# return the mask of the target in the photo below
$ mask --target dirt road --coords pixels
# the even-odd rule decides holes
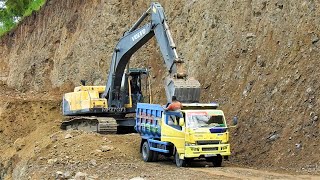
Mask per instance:
[[[28,141],[29,137],[21,139],[22,142],[27,141],[26,145],[14,155],[7,162],[12,165],[12,171],[7,171],[6,179],[55,179],[58,177],[62,177],[66,179],[72,179],[77,176],[81,176],[88,179],[148,179],[152,180],[161,179],[170,179],[174,180],[179,179],[238,179],[320,179],[320,176],[304,175],[291,175],[237,167],[227,162],[220,168],[212,167],[211,163],[201,162],[194,162],[190,167],[182,168],[177,168],[171,159],[161,158],[158,162],[148,163],[143,162],[140,156],[139,149],[140,138],[137,134],[117,135],[102,135],[78,131],[58,131],[48,135],[42,134],[42,139],[35,142]]]
[[[252,169],[227,166],[228,167],[212,168],[190,168],[191,170],[203,173],[206,173],[212,177],[212,178],[216,176],[223,178],[230,179],[288,179],[292,180],[299,179],[306,179],[313,180],[320,179],[320,176],[304,175],[292,175],[288,174],[271,172],[260,170],[256,170]]]

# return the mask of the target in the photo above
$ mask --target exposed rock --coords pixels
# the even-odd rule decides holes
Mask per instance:
[[[103,151],[100,149],[96,149],[95,152],[100,153]]]
[[[302,144],[301,143],[297,143],[296,145],[295,143],[296,149],[301,149],[302,148]]]
[[[246,86],[242,94],[245,96],[247,96],[251,91],[253,87],[254,83],[254,81],[250,81]]]
[[[69,139],[73,137],[71,134],[66,134],[65,137],[65,139]]]
[[[246,37],[247,39],[256,37],[254,33],[247,33]]]
[[[306,94],[311,94],[313,91],[311,87],[308,87],[306,91],[308,93]]]
[[[267,138],[271,141],[273,141],[279,138],[279,135],[278,134],[274,134],[269,137]]]
[[[57,135],[55,134],[54,134],[50,136],[50,138],[52,142],[56,142],[58,139]]]
[[[311,40],[312,44],[316,44],[319,40],[319,39],[318,35],[313,33],[312,36]]]
[[[101,151],[104,152],[110,151],[114,149],[114,147],[109,145],[105,145],[101,146]]]
[[[23,138],[19,138],[15,140],[17,141],[14,142],[14,146],[17,151],[20,151],[26,144],[24,139]]]
[[[309,114],[311,118],[315,116],[315,112],[310,112],[310,114]]]
[[[265,67],[266,65],[266,64],[261,55],[258,55],[256,61],[257,59],[257,65],[260,67]]]
[[[74,179],[77,180],[86,180],[88,175],[86,173],[78,172],[77,172]]]
[[[98,165],[97,164],[96,160],[95,159],[91,159],[93,160],[90,160],[90,164],[94,166]]]
[[[48,159],[47,163],[52,165],[53,164],[54,164],[59,160],[56,158],[52,159]]]
[[[144,178],[140,177],[135,177],[133,178],[129,179],[131,180],[146,180]]]
[[[87,177],[89,178],[87,179],[92,180],[99,179],[99,176],[97,175],[91,175]]]
[[[67,171],[63,173],[64,178],[69,179],[71,178],[71,173],[68,171]]]
[[[41,148],[37,147],[36,148],[35,146],[34,151],[35,154],[39,154],[41,150]]]
[[[64,180],[65,178],[63,172],[59,171],[57,171],[55,175],[55,179],[58,180]]]
[[[0,159],[0,179],[4,179],[5,173],[6,175],[6,171],[7,171],[1,161]]]

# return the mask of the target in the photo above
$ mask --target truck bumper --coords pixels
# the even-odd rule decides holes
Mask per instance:
[[[189,146],[185,146],[185,152],[184,157],[187,158],[192,158],[207,157],[219,155],[224,156],[230,156],[231,152],[230,151],[230,144],[220,144],[218,145],[207,145]]]

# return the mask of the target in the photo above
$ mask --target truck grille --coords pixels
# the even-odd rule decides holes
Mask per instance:
[[[221,140],[206,140],[204,141],[196,141],[197,145],[205,145],[216,144],[220,144]]]
[[[202,148],[202,151],[214,151],[218,150],[218,147],[212,147],[208,148]]]

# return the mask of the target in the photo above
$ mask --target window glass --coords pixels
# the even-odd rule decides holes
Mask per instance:
[[[169,125],[169,126],[178,130],[182,130],[182,127],[178,125],[179,123],[180,116],[179,118],[179,116],[171,115],[167,115],[168,120],[167,125]]]
[[[209,127],[225,127],[223,116],[219,115],[208,115],[208,114],[204,112],[200,112],[198,113],[189,113],[187,116],[186,122],[188,127],[192,128]]]

